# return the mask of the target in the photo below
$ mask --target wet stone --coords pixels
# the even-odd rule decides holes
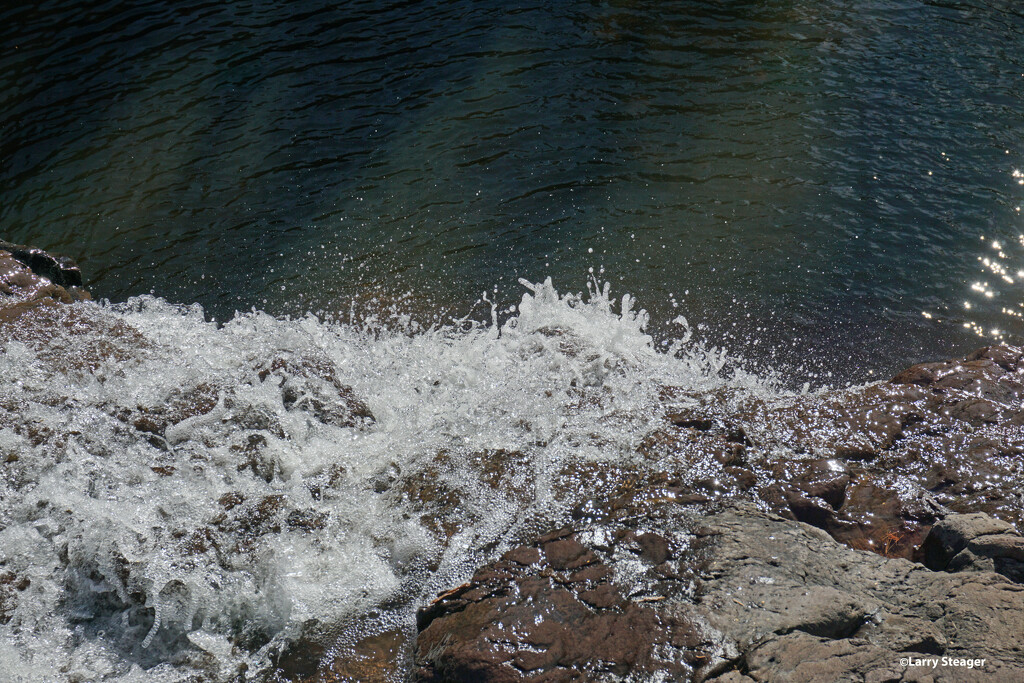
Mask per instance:
[[[73,262],[65,257],[54,256],[40,249],[0,241],[0,308],[14,307],[21,303],[48,299],[63,303],[90,299],[88,292],[83,289],[81,272]],[[21,309],[28,310],[28,306]]]
[[[355,644],[343,648],[333,658],[321,663],[317,673],[306,678],[296,679],[296,683],[391,683],[400,681],[404,653],[407,647],[405,631],[396,629],[378,633],[374,633],[358,640]]]
[[[503,555],[502,559],[525,566],[534,564],[540,561],[541,557],[541,553],[537,548],[529,547],[519,547],[510,551]]]
[[[681,500],[752,495],[783,516],[813,524],[853,547],[918,559],[920,546],[932,523],[953,512],[983,511],[1015,523],[1024,522],[1024,474],[1018,465],[1024,449],[1024,435],[1019,430],[1022,388],[1018,371],[1022,354],[1018,348],[998,346],[978,350],[965,359],[922,364],[897,375],[893,381],[786,400],[744,399],[740,394],[699,396],[668,387],[662,393],[674,421],[712,421],[710,431],[662,428],[643,441],[639,450],[665,466],[665,489]],[[742,467],[722,466],[711,438],[727,426],[742,430],[749,444],[743,447]],[[628,507],[642,489],[651,491],[652,478],[637,477],[629,489],[620,484],[616,496],[605,501],[604,509]]]
[[[588,605],[597,609],[607,609],[622,603],[622,597],[615,588],[608,584],[602,584],[593,589],[583,591],[579,593],[579,598]]]
[[[696,514],[665,506],[642,522],[694,538],[680,557],[684,570],[675,581],[627,568],[635,556],[630,547],[644,534],[630,525],[641,520],[596,523],[564,538],[586,546],[585,538],[613,538],[608,551],[590,547],[609,571],[596,586],[581,589],[541,579],[546,567],[518,567],[501,577],[503,591],[487,594],[473,590],[474,600],[446,596],[431,606],[431,619],[421,621],[414,659],[413,681],[471,681],[603,680],[606,675],[641,680],[656,673],[680,681],[733,681],[900,680],[876,676],[877,671],[894,666],[908,652],[969,656],[997,662],[995,680],[1015,680],[1024,674],[1017,635],[1024,626],[1024,590],[991,573],[950,574],[845,548],[811,527],[769,515],[746,503],[708,508]]]
[[[13,572],[0,569],[0,624],[7,624],[13,617],[18,601],[18,594],[28,589],[31,585],[31,581],[28,577],[20,576]]]
[[[375,423],[375,418],[366,403],[356,396],[351,386],[346,385],[339,379],[335,366],[325,355],[293,354],[281,354],[256,369],[259,381],[272,383],[280,388],[283,404],[286,410],[301,410],[309,413],[320,422],[337,427],[363,427]]]
[[[620,677],[631,673],[663,671],[682,677],[691,669],[684,656],[678,660],[661,659],[663,652],[679,647],[673,642],[703,642],[694,626],[669,614],[659,616],[650,606],[657,602],[629,602],[623,588],[612,583],[611,563],[618,552],[634,558],[639,551],[657,560],[667,554],[667,540],[661,535],[648,532],[612,534],[612,542],[590,545],[563,529],[535,541],[548,551],[536,566],[504,565],[506,570],[477,572],[471,584],[481,587],[444,596],[429,608],[429,618],[422,612],[419,621],[421,632],[417,642],[417,680],[521,680],[570,681],[611,672]],[[474,633],[484,640],[476,645],[452,641],[448,632],[453,620],[468,634]],[[560,581],[558,569],[586,558],[593,562]],[[649,568],[651,581],[665,578]]]
[[[966,356],[967,361],[981,360],[984,359],[990,360],[1008,372],[1013,372],[1019,369],[1022,356],[1021,350],[1006,346],[999,345],[995,346],[989,346],[978,349]]]
[[[572,569],[592,561],[592,556],[582,544],[572,540],[566,539],[549,542],[543,546],[544,554],[550,566],[556,569]]]
[[[641,556],[647,561],[653,564],[660,564],[666,561],[670,556],[668,540],[660,535],[652,533],[643,533],[635,538],[641,550]]]

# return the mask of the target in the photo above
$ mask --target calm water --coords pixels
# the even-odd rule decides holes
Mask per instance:
[[[853,372],[853,380],[979,345],[979,336],[1018,339],[1024,330],[1024,221],[1022,217],[1024,152],[1024,16],[1016,2],[860,2],[708,2],[354,2],[46,2],[0,9],[0,237],[65,252],[80,260],[94,294],[115,300],[150,291],[171,301],[200,302],[219,321],[251,306],[276,314],[349,310],[351,300],[405,301],[420,316],[489,315],[482,291],[504,307],[521,298],[518,278],[552,278],[561,289],[584,289],[589,272],[636,296],[664,334],[681,313],[707,338],[755,361]]]

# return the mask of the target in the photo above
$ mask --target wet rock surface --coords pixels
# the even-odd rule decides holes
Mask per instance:
[[[616,529],[612,536],[590,537],[566,529],[540,538],[534,543],[508,552],[502,560],[479,571],[468,584],[450,591],[420,613],[417,665],[419,680],[515,680],[520,676],[548,674],[548,680],[570,680],[581,675],[622,675],[663,671],[679,678],[691,664],[683,656],[676,661],[661,654],[663,650],[689,652],[704,643],[694,624],[682,618],[647,608],[645,603],[665,600],[685,579],[669,561],[673,556],[669,539],[654,533],[637,533],[629,529]],[[640,596],[614,581],[615,559],[623,553],[635,564],[630,568],[644,578]],[[458,634],[473,634],[473,638],[460,638]]]
[[[888,382],[766,401],[737,392],[695,393],[667,386],[661,394],[666,424],[640,441],[641,469],[596,462],[567,464],[554,486],[573,500],[574,525],[531,541],[476,572],[470,582],[443,595],[420,611],[415,676],[422,681],[613,680],[667,676],[666,680],[769,681],[1017,680],[1024,675],[1024,588],[1024,540],[1017,531],[1024,521],[1024,367],[1021,349],[1000,346],[981,348],[963,359],[911,366]],[[943,659],[986,659],[985,666],[942,665]],[[940,658],[937,667],[900,665],[912,658]]]
[[[88,496],[100,498],[124,484],[124,470],[108,463],[136,448],[144,464],[131,472],[140,487],[178,505],[178,491],[202,487],[185,517],[140,505],[138,529],[146,529],[188,584],[151,575],[120,542],[95,541],[96,547],[60,561],[72,566],[61,594],[91,637],[106,638],[121,659],[146,668],[170,662],[225,681],[244,674],[238,656],[267,652],[275,672],[257,680],[399,681],[413,668],[418,681],[714,680],[718,681],[915,680],[1024,680],[1020,643],[1024,504],[1024,363],[1019,348],[987,347],[958,360],[913,366],[887,382],[857,388],[798,394],[644,385],[644,402],[623,408],[606,380],[620,370],[583,336],[544,326],[518,350],[579,368],[567,386],[539,387],[536,396],[565,392],[559,415],[531,414],[507,424],[501,438],[466,447],[457,438],[436,449],[404,440],[370,465],[364,451],[410,415],[351,387],[348,367],[331,354],[335,336],[308,345],[305,330],[213,370],[197,355],[179,381],[152,392],[136,381],[127,395],[120,377],[167,350],[168,341],[126,306],[66,305],[84,297],[72,266],[59,258],[0,245],[0,335],[10,356],[57,381],[39,382],[27,412],[24,388],[0,397],[0,464],[8,494],[27,497],[45,471],[86,450],[91,454]],[[213,601],[238,577],[262,576],[273,547],[295,547],[291,577],[319,569],[301,564],[362,523],[363,510],[343,518],[337,511],[355,500],[380,506],[364,516],[393,515],[404,536],[368,532],[365,556],[387,560],[352,582],[365,588],[382,575],[429,577],[467,547],[479,563],[513,548],[419,611],[418,639],[410,622],[380,620],[340,638],[337,615],[312,612],[285,621],[260,585],[236,620],[215,624],[217,635],[197,631],[194,605]],[[43,582],[20,566],[0,564],[0,625],[19,624]],[[89,529],[58,487],[25,509],[51,521],[39,527],[52,536],[66,527]],[[362,615],[406,614],[426,596],[410,581],[398,598],[367,597]],[[944,657],[986,659],[977,669],[900,666],[901,658]],[[466,380],[426,375],[409,393],[445,392]],[[629,438],[608,440],[595,425],[620,421]],[[87,405],[69,385],[87,386],[104,397]],[[587,457],[547,448],[552,435]],[[567,430],[553,422],[588,414]],[[345,459],[338,458],[338,439],[351,443]],[[318,591],[309,606],[327,602]]]
[[[259,368],[258,376],[261,382],[269,381],[281,389],[283,404],[287,410],[304,410],[323,423],[339,427],[350,427],[371,424],[375,421],[373,414],[364,402],[355,396],[353,389],[340,381],[333,366],[327,358],[296,354],[281,354]]]
[[[115,416],[130,425],[156,447],[167,449],[175,443],[189,438],[190,431],[206,422],[229,422],[237,428],[238,439],[230,447],[241,459],[240,469],[251,468],[254,473],[269,481],[274,472],[274,465],[259,457],[267,442],[265,432],[282,439],[287,436],[281,424],[280,416],[269,410],[248,404],[237,396],[233,387],[200,382],[194,386],[177,390],[156,405],[138,405],[135,409],[120,409]],[[280,392],[281,404],[286,412],[305,415],[320,423],[342,428],[351,427],[362,428],[372,425],[375,418],[365,403],[355,395],[351,387],[342,383],[326,359],[294,354],[282,355],[265,364],[254,364],[255,379],[250,378],[251,382],[276,387]]]
[[[982,348],[962,359],[914,365],[889,381],[847,390],[821,392],[770,402],[724,392],[699,396],[668,386],[663,391],[668,426],[645,440],[640,451],[672,480],[676,493],[753,496],[773,512],[817,526],[848,546],[921,561],[920,546],[932,525],[950,513],[985,512],[1019,527],[1024,520],[1024,366],[1021,349],[999,346]]]
[[[548,534],[506,553],[502,559],[478,570],[470,582],[444,594],[421,610],[413,679],[420,681],[522,681],[639,680],[789,681],[1016,680],[1024,676],[1024,588],[993,572],[936,573],[916,563],[848,549],[814,527],[768,514],[745,502],[716,508],[670,504]],[[939,658],[938,667],[907,667],[906,658]],[[986,660],[972,668],[941,664],[941,658]]]
[[[140,670],[171,665],[198,672],[188,680],[242,680],[247,666],[241,659],[264,648],[276,670],[273,681],[313,676],[334,640],[334,625],[312,615],[281,619],[272,600],[239,601],[227,610],[208,608],[216,628],[204,632],[193,616],[255,576],[273,538],[288,538],[308,558],[342,532],[334,511],[338,500],[353,497],[342,464],[309,465],[287,459],[289,441],[313,434],[368,430],[376,420],[366,403],[338,375],[337,365],[319,351],[282,346],[270,355],[246,354],[234,373],[182,372],[181,382],[163,391],[149,392],[149,382],[125,383],[125,376],[168,350],[168,341],[129,316],[144,304],[98,305],[89,302],[78,270],[67,260],[38,250],[0,243],[0,357],[24,375],[16,390],[0,393],[0,498],[32,497],[29,526],[43,534],[30,545],[45,547],[50,538],[68,534],[59,561],[68,566],[58,584],[26,569],[27,554],[9,542],[15,524],[6,516],[0,524],[0,606],[0,624],[15,633],[29,631],[31,620],[55,610],[36,607],[42,590],[59,593],[59,605],[69,608],[78,638],[102,642],[107,651]],[[142,525],[160,543],[162,558],[145,563],[119,542],[114,526],[134,513],[152,520]],[[39,483],[71,459],[67,453],[89,453],[88,494]],[[116,510],[95,534],[80,517],[128,481],[147,493]],[[210,484],[204,473],[211,469],[228,473],[191,507],[187,495]],[[99,672],[69,674],[69,680],[111,680],[115,674],[100,667]],[[173,515],[153,499],[166,490],[179,506]],[[171,570],[159,577],[152,570],[165,557]],[[338,671],[374,670],[372,660],[361,669],[338,665]],[[140,463],[130,460],[133,450],[146,454]],[[380,649],[365,645],[367,660]],[[83,387],[103,397],[82,397]],[[175,362],[182,351],[170,343]],[[263,584],[249,594],[266,595]],[[67,531],[84,527],[77,537]]]
[[[90,298],[88,292],[82,288],[83,283],[81,273],[76,264],[66,257],[52,255],[40,249],[11,243],[0,240],[0,319],[13,318],[17,312],[30,308],[30,302],[56,301],[66,303]]]
[[[53,255],[36,248],[0,241],[0,340],[19,342],[39,353],[41,359],[57,369],[87,371],[96,369],[104,359],[111,357],[128,359],[144,344],[142,335],[123,322],[106,320],[96,314],[93,309],[65,305],[92,299],[90,293],[83,288],[81,272],[69,258]]]

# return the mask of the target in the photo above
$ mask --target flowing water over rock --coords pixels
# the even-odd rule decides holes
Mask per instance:
[[[242,316],[221,327],[204,320],[202,312],[143,297],[114,307],[88,303],[31,310],[5,327],[0,393],[0,442],[4,452],[3,570],[29,583],[5,609],[4,673],[13,680],[26,672],[91,680],[141,675],[175,680],[195,670],[226,678],[244,669],[252,677],[277,665],[309,673],[310,663],[293,663],[287,645],[300,637],[342,649],[368,634],[411,629],[413,608],[520,538],[568,515],[568,498],[556,494],[562,469],[591,462],[630,465],[643,436],[658,424],[657,390],[667,383],[704,391],[727,385],[761,391],[764,383],[739,371],[723,379],[724,359],[709,353],[683,358],[656,352],[627,296],[616,313],[605,290],[587,299],[557,294],[550,285],[535,285],[506,325],[404,332],[373,325],[275,319],[261,313]]]
[[[736,499],[819,527],[847,545],[890,557],[929,558],[935,569],[993,570],[1019,582],[1024,562],[1007,530],[1020,525],[1024,484],[1021,351],[1002,346],[983,349],[962,361],[914,366],[890,382],[850,389],[792,392],[746,371],[726,355],[683,340],[659,349],[645,333],[646,313],[595,282],[587,295],[559,294],[550,283],[523,283],[526,293],[505,324],[420,329],[411,321],[283,319],[255,312],[217,326],[201,310],[143,296],[122,304],[60,303],[61,294],[42,287],[8,298],[0,359],[0,501],[0,670],[7,680],[146,681],[399,680],[412,669],[418,610],[436,599],[469,599],[464,590],[450,592],[482,565],[557,527],[593,528],[672,507],[690,511],[668,542],[643,524],[615,543],[659,566],[704,515],[715,520],[717,501]],[[578,609],[614,609],[605,630],[632,629],[665,594],[621,592],[593,576]],[[708,652],[726,641],[693,640],[682,616],[679,627],[663,622],[683,677],[702,670]],[[952,526],[930,549],[918,550],[931,524],[955,511],[987,512],[1004,521],[971,533]],[[546,558],[559,572],[590,566],[562,533],[541,538]],[[610,673],[653,674],[656,661],[625,652]],[[539,655],[516,661],[519,672],[572,663]]]
[[[893,669],[900,653],[981,655],[992,660],[977,676],[1020,678],[1021,650],[1001,635],[1019,633],[1024,430],[1022,250],[1024,16],[1011,3],[904,0],[730,3],[596,2],[256,2],[59,0],[0,6],[0,238],[71,253],[84,265],[0,240],[0,679],[15,681],[292,682],[426,679],[557,680],[581,671],[592,680],[922,678],[925,669]],[[566,610],[534,610],[508,596],[517,593]],[[893,596],[901,580],[924,597]]]

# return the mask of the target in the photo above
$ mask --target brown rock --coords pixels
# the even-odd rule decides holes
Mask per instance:
[[[539,545],[545,550],[543,560],[528,567],[507,560],[477,573],[467,590],[445,595],[420,614],[415,670],[418,681],[513,681],[524,680],[569,681],[593,679],[601,675],[623,676],[644,673],[665,672],[679,679],[691,666],[682,660],[664,659],[664,652],[678,649],[678,643],[700,644],[701,638],[693,625],[672,615],[662,614],[652,607],[664,599],[657,596],[627,598],[622,588],[609,581],[611,573],[606,563],[620,551],[632,556],[636,550],[650,561],[663,559],[667,552],[667,540],[657,533],[622,534],[610,546],[600,543],[590,546],[567,530],[560,530],[505,556],[520,556]],[[589,564],[564,581],[559,579],[561,570],[587,559]],[[648,569],[653,580],[663,582],[664,578]]]
[[[1016,680],[1024,675],[1024,656],[1018,640],[1024,626],[1024,590],[993,573],[948,574],[842,547],[818,529],[770,516],[744,505],[692,514],[663,505],[656,513],[618,522],[597,523],[526,547],[569,541],[589,549],[610,570],[597,586],[580,589],[552,580],[545,567],[496,566],[476,574],[468,592],[480,597],[468,603],[456,595],[442,598],[420,625],[413,678],[418,681],[538,681],[603,680],[602,676],[644,678],[656,671],[678,681],[959,680]],[[644,533],[688,538],[673,579],[650,570],[637,572],[633,547]],[[979,669],[910,667],[899,662],[909,654],[986,659]],[[658,530],[637,533],[632,525],[639,522]]]
[[[588,563],[592,555],[582,544],[570,539],[563,539],[550,542],[543,546],[545,557],[549,565],[558,570],[573,569]],[[579,564],[579,560],[586,560]]]
[[[925,565],[936,571],[944,570],[952,559],[969,545],[971,541],[982,536],[999,535],[1014,531],[1012,525],[983,513],[950,515],[932,527],[923,544],[924,560]]]
[[[344,648],[328,662],[321,664],[319,672],[306,678],[300,679],[301,683],[390,683],[401,680],[401,671],[406,644],[406,634],[400,630],[391,630],[364,637],[350,647]]]

